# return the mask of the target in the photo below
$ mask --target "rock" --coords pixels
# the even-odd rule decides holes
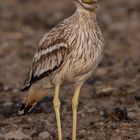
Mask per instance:
[[[95,73],[97,77],[98,76],[100,76],[98,77],[103,76],[107,74],[107,70],[104,68],[98,68]]]
[[[113,87],[108,86],[110,87],[103,87],[105,86],[101,87],[103,86],[99,87],[96,89],[96,94],[101,97],[106,96],[110,96],[112,93],[113,95],[113,93],[115,90],[115,88]]]
[[[122,121],[127,120],[128,122],[128,119],[129,121],[127,112],[126,108],[122,108],[124,109],[117,107],[112,111],[111,116],[112,120],[117,121]]]
[[[128,112],[128,118],[133,119],[137,118],[136,117],[136,113],[132,112]]]
[[[103,93],[108,93],[108,94],[112,93],[115,89],[112,87],[104,87],[103,90],[102,88],[100,92]]]
[[[15,130],[17,131],[12,131],[5,134],[4,137],[5,140],[13,139],[20,140],[26,139],[30,139],[31,138],[22,132],[23,131]]]
[[[108,112],[105,110],[101,110],[100,112],[100,116],[104,118],[107,118],[108,116]]]
[[[6,102],[2,105],[7,106],[12,106],[13,104],[14,103],[10,101],[8,102],[9,101]]]
[[[12,90],[10,89],[12,88],[7,85],[4,86],[4,91],[7,91],[5,92]]]
[[[46,131],[42,132],[39,134],[39,136],[41,139],[46,139],[50,137],[50,134]]]
[[[122,140],[121,136],[117,135],[119,134],[114,134],[111,138],[111,140]]]

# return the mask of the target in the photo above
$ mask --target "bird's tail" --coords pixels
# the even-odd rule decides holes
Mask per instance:
[[[18,111],[18,115],[24,115],[29,113],[33,110],[37,103],[34,103],[30,105],[26,106],[26,103],[22,103],[22,104],[19,110]]]
[[[31,112],[37,104],[39,102],[46,96],[46,93],[44,89],[42,88],[31,87],[28,92],[26,97],[20,107],[18,111],[18,115],[24,115]]]

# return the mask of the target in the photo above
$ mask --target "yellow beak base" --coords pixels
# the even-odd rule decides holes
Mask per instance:
[[[83,2],[88,4],[92,4],[94,0],[82,0]]]

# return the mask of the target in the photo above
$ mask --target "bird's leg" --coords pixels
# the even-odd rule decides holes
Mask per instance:
[[[60,86],[56,86],[55,89],[55,94],[53,102],[55,111],[57,124],[58,134],[58,140],[62,140],[62,134],[61,127],[60,114],[60,106],[59,93]]]
[[[73,117],[73,122],[72,135],[72,140],[76,140],[76,134],[77,120],[77,112],[78,102],[80,91],[82,85],[78,85],[75,90],[75,91],[72,101]]]

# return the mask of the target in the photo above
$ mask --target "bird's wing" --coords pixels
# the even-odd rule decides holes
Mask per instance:
[[[59,38],[56,39],[48,37],[44,37],[41,41],[40,45],[37,51],[34,56],[33,61],[32,67],[30,72],[25,82],[24,86],[22,90],[23,91],[27,90],[33,83],[47,76],[48,76],[54,72],[62,66],[68,53],[69,53],[68,46],[68,44],[63,39]]]

